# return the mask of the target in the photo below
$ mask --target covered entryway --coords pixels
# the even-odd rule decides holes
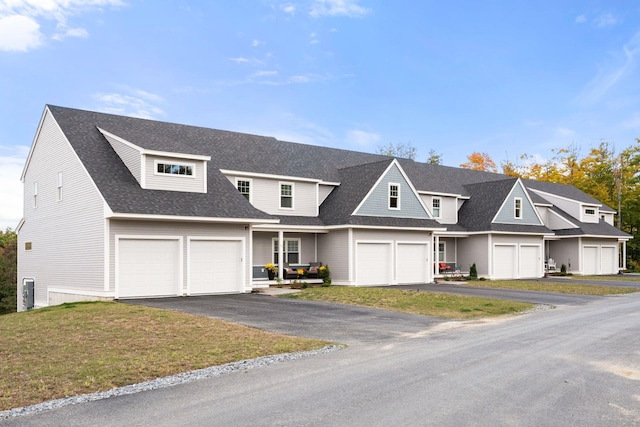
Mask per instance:
[[[498,279],[511,279],[515,278],[517,273],[516,269],[517,265],[516,249],[517,249],[516,245],[495,245],[493,253],[493,278]]]
[[[188,250],[188,294],[197,294],[233,293],[242,292],[244,285],[244,245],[242,240],[222,239],[202,239],[190,238]]]
[[[521,245],[519,248],[518,265],[519,271],[518,278],[537,278],[541,276],[541,246],[537,245]]]
[[[427,243],[398,243],[396,255],[396,280],[398,284],[428,283],[428,275],[428,256],[429,252]]]
[[[181,264],[182,260],[182,240],[178,238],[130,238],[118,237],[116,241],[116,298],[163,296],[173,296],[181,294],[182,276]]]
[[[356,245],[356,285],[387,285],[391,283],[392,249],[391,242],[358,242]]]

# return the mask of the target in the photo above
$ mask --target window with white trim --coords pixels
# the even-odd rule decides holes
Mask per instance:
[[[183,176],[194,177],[195,164],[179,163],[172,163],[166,162],[156,161],[156,166],[155,170],[156,174],[164,174],[178,176]]]
[[[437,197],[433,197],[432,200],[432,213],[435,219],[436,218],[441,218],[441,198]]]
[[[280,208],[285,209],[293,209],[293,183],[280,183]]]
[[[300,261],[300,239],[286,239],[285,237],[284,242],[283,252],[284,262],[291,264],[298,264]],[[273,239],[273,264],[279,264],[279,254],[278,239]]]
[[[388,205],[389,209],[400,209],[400,185],[393,183],[389,183],[388,192]]]
[[[520,198],[514,198],[514,218],[517,219],[522,219],[522,199]]]
[[[595,215],[596,211],[594,208],[585,208],[585,214],[588,215]]]
[[[57,181],[57,201],[62,201],[63,195],[62,187],[63,183],[63,174],[62,172],[58,172]]]
[[[444,242],[439,242],[438,245],[438,261],[441,262],[445,262],[446,247],[446,243]]]
[[[38,187],[38,183],[39,182],[35,181],[33,183],[33,207],[36,208],[37,206]]]
[[[250,197],[251,181],[249,180],[241,179],[237,179],[236,181],[236,185],[239,192],[249,201],[250,201]]]

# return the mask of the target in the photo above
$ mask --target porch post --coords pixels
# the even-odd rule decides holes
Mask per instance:
[[[626,244],[627,242],[628,241],[624,240],[622,242],[623,253],[622,262],[622,269],[625,270],[626,270],[626,268],[627,248]]]
[[[440,274],[439,261],[439,235],[434,235],[434,270],[435,274]]]
[[[283,279],[284,261],[284,233],[281,229],[278,232],[278,278],[282,280]]]

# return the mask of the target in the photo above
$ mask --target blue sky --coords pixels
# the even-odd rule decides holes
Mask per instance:
[[[555,1],[452,1],[310,0],[298,1],[260,0],[208,1],[60,0],[0,0],[0,228],[16,226],[21,216],[20,174],[45,103],[271,136],[290,141],[372,152],[385,143],[409,143],[418,148],[417,160],[424,161],[431,149],[442,156],[445,165],[458,166],[474,151],[487,152],[497,164],[507,159],[515,162],[522,153],[549,159],[552,149],[577,144],[584,153],[604,139],[623,149],[640,137],[640,4],[636,1],[573,0]]]

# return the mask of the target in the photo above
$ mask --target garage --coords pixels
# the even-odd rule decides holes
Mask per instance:
[[[356,285],[387,285],[391,283],[391,274],[392,246],[390,242],[379,243],[367,242],[358,242],[356,245]]]
[[[243,291],[244,284],[243,263],[243,241],[228,239],[221,240],[211,239],[189,239],[188,290],[189,294],[237,293]]]
[[[177,238],[158,239],[148,238],[118,238],[116,244],[116,295],[118,298],[172,296],[181,294],[182,275],[181,268],[181,240]]]
[[[583,263],[582,274],[598,274],[598,246],[583,246]]]
[[[401,284],[428,283],[428,245],[425,243],[397,243],[396,261],[397,270],[397,283]]]
[[[616,249],[615,247],[603,246],[601,248],[601,274],[617,274]]]
[[[514,245],[494,245],[493,262],[494,267],[493,274],[493,279],[512,279],[517,277],[517,270],[516,272],[517,262],[516,251],[517,247]]]
[[[518,278],[537,278],[541,276],[541,260],[540,253],[542,248],[538,245],[521,245],[519,249],[519,263],[518,261],[519,273]]]

